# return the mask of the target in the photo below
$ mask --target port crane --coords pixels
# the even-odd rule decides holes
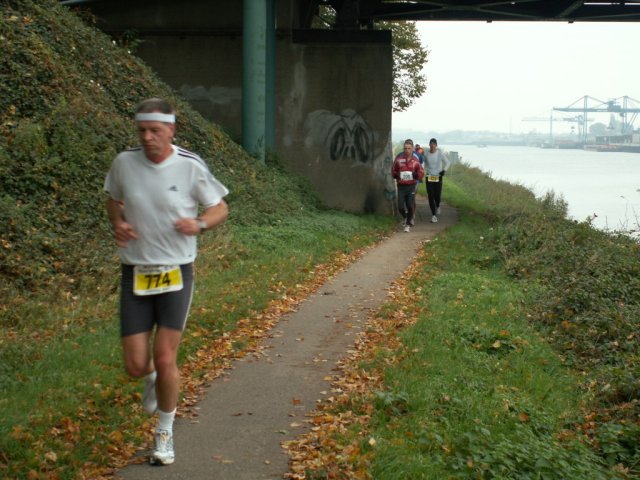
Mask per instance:
[[[585,125],[584,117],[581,115],[570,117],[554,117],[552,111],[548,117],[542,116],[533,116],[523,117],[522,121],[549,121],[549,141],[552,142],[553,140],[553,122],[563,121],[568,122],[577,123],[578,125],[579,136],[583,137],[583,131],[586,130]]]
[[[553,111],[566,112],[582,112],[585,127],[588,120],[588,113],[615,113],[619,114],[622,120],[622,133],[629,133],[633,131],[633,124],[640,110],[640,101],[634,99],[628,96],[621,97],[606,101],[603,101],[589,96],[585,96],[580,98],[573,103],[566,107],[553,107]],[[587,128],[583,128],[582,133],[583,142],[587,140]]]

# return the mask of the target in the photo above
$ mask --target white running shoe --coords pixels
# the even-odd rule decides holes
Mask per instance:
[[[438,206],[436,211],[436,215],[440,215],[441,211],[439,206]]]
[[[156,388],[156,379],[153,380],[146,383],[143,392],[142,400],[144,409],[147,414],[152,415],[157,411],[158,407],[157,403]]]
[[[408,232],[406,233],[410,232],[410,226],[408,225],[407,224],[404,228],[404,232]]]
[[[438,219],[436,215],[433,215],[431,221],[433,223],[437,223],[438,221]]]
[[[153,465],[169,465],[173,463],[175,459],[175,457],[172,432],[166,430],[156,429],[154,437],[154,450],[149,462]]]

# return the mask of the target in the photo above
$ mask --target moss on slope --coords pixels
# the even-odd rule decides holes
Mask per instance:
[[[178,144],[197,152],[207,160],[213,173],[231,188],[229,202],[234,223],[256,224],[273,222],[279,217],[299,212],[301,204],[313,209],[317,202],[305,192],[301,184],[277,169],[262,166],[228,138],[219,128],[206,121],[183,101],[142,62],[76,14],[52,0],[7,0],[0,10],[0,206],[0,293],[5,299],[48,288],[52,283],[77,286],[113,267],[113,247],[103,205],[102,182],[113,158],[123,147],[137,144],[131,120],[132,110],[140,100],[153,96],[167,97],[176,104],[178,112]]]

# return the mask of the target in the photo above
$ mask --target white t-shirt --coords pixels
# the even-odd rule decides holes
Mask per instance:
[[[123,263],[131,265],[166,265],[185,264],[195,261],[197,247],[196,236],[182,234],[175,229],[175,222],[182,218],[196,218],[199,204],[206,208],[219,204],[224,196],[229,193],[226,187],[213,177],[204,161],[198,155],[173,145],[173,154],[159,164],[154,163],[147,159],[141,147],[123,151],[114,160],[105,180],[104,189],[114,200],[124,202],[124,219],[132,225],[138,236],[138,240],[130,240],[125,248],[119,248],[119,254]]]
[[[448,167],[448,162],[446,157],[440,149],[437,149],[436,152],[432,153],[428,150],[423,154],[425,158],[425,162],[424,167],[427,175],[438,175],[440,171],[446,170]]]

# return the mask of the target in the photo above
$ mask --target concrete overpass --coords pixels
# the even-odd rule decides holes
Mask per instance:
[[[64,0],[63,5],[87,7],[97,16],[99,28],[117,37],[128,32],[141,41],[135,52],[204,116],[220,125],[261,160],[270,151],[276,152],[292,170],[309,178],[327,205],[349,211],[389,213],[394,186],[389,174],[391,160],[392,57],[390,32],[371,29],[378,20],[559,21],[640,21],[640,2],[593,2],[569,0],[416,0],[412,1],[374,0],[184,0],[180,2],[168,0]],[[331,5],[337,13],[334,30],[311,30],[311,24],[319,5]]]
[[[640,21],[640,1],[619,1],[547,0],[417,0],[410,1],[396,0],[306,0],[299,3],[306,4],[306,19],[318,4],[330,4],[343,17],[339,23],[366,26],[381,20],[444,21],[560,21],[564,22],[587,21]]]

